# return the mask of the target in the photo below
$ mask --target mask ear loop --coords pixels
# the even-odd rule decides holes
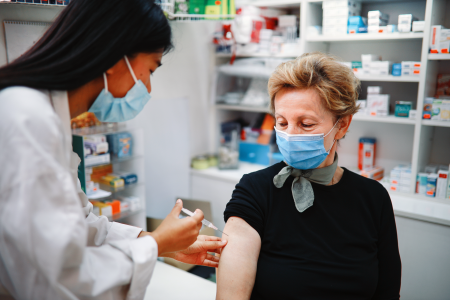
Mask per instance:
[[[339,122],[340,118],[339,118],[334,125],[330,131],[325,135],[323,136],[325,137],[330,134],[333,129],[334,129],[338,122]],[[333,139],[333,143],[329,150],[327,151],[328,155],[329,153],[334,145],[334,144],[336,141],[336,139]]]
[[[132,68],[126,55],[124,57],[126,63],[133,78],[136,84],[138,81]]]
[[[107,80],[106,73],[103,73],[104,83],[105,93],[108,93],[108,85]]]

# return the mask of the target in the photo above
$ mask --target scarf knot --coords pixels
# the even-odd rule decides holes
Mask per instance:
[[[296,208],[300,213],[304,212],[308,208],[312,206],[314,201],[314,192],[310,181],[320,184],[325,185],[330,183],[335,173],[337,167],[338,159],[337,153],[336,152],[334,162],[329,166],[318,169],[302,170],[296,169],[291,166],[286,166],[274,177],[273,182],[276,187],[279,188],[283,187],[286,180],[291,176],[295,177],[291,188]]]

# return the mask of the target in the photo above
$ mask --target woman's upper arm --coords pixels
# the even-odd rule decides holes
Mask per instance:
[[[228,299],[249,299],[252,292],[255,280],[257,268],[257,263],[261,246],[261,238],[257,231],[241,218],[237,217],[230,217],[227,222],[224,231],[229,236],[223,236],[228,239],[228,244],[222,251],[219,264],[217,278],[217,300]]]

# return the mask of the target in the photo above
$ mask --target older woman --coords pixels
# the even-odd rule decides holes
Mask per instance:
[[[285,161],[257,172],[245,175],[236,187],[224,213],[229,243],[222,253],[218,271],[218,299],[399,299],[401,276],[401,266],[393,208],[387,191],[376,181],[362,177],[338,165],[337,142],[344,137],[351,123],[352,116],[358,109],[356,102],[358,96],[359,82],[352,72],[333,58],[321,53],[311,53],[280,65],[269,80],[269,91],[272,111],[276,119],[276,129],[277,142]]]

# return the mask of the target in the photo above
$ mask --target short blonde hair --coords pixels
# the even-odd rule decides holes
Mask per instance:
[[[268,88],[270,99],[270,109],[274,114],[275,108],[275,98],[277,93],[284,88],[289,88],[312,89],[316,90],[325,105],[338,119],[346,116],[355,114],[359,108],[356,104],[359,95],[360,81],[356,77],[351,69],[343,65],[335,58],[329,55],[318,52],[312,53],[306,53],[295,59],[279,65],[269,79]]]

